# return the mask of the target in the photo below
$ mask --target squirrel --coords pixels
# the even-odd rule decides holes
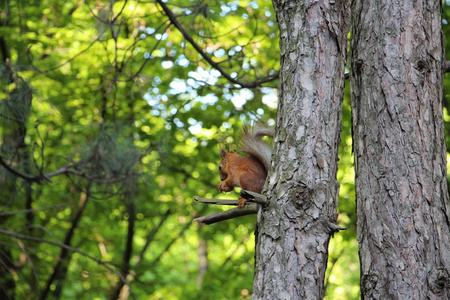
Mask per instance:
[[[245,190],[260,193],[265,182],[270,165],[272,151],[272,147],[267,143],[261,140],[263,136],[274,137],[274,129],[265,127],[261,125],[257,125],[253,127],[245,126],[243,132],[241,139],[241,147],[240,151],[248,155],[243,157],[232,150],[228,152],[221,147],[220,150],[221,160],[219,166],[219,173],[221,182],[218,186],[219,192],[230,192],[236,187],[240,187]],[[246,199],[240,197],[238,201],[238,207],[241,208],[245,205]]]

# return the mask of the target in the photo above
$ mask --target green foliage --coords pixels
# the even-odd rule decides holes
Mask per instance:
[[[0,270],[5,279],[0,283],[11,294],[2,296],[26,299],[31,297],[107,299],[117,291],[120,273],[129,281],[131,289],[122,289],[122,293],[142,299],[181,299],[238,298],[251,290],[253,266],[255,215],[207,227],[200,227],[192,221],[195,217],[225,209],[194,204],[193,196],[218,197],[217,182],[218,141],[237,136],[239,127],[250,120],[274,120],[277,81],[269,82],[262,87],[242,89],[213,70],[170,23],[158,4],[133,1],[45,1],[10,1],[2,3],[2,18],[7,21],[1,29],[2,62],[1,85],[2,159],[16,171],[14,175],[2,167],[2,227],[9,233],[1,236],[2,261],[15,262],[9,268]],[[278,67],[276,25],[270,1],[258,3],[215,1],[206,3],[175,1],[169,5],[187,31],[210,58],[220,65],[222,70],[241,82],[251,82],[273,74]],[[206,241],[209,267],[200,287],[198,249],[200,241]],[[22,84],[33,86],[32,100],[22,95],[31,93]],[[51,243],[65,244],[71,247],[69,251]],[[20,116],[20,124],[10,118]],[[14,235],[23,234],[19,241]]]
[[[10,0],[0,4],[3,25],[0,29],[0,110],[1,158],[16,171],[0,168],[0,228],[5,231],[0,236],[2,300],[14,296],[18,299],[48,298],[77,299],[112,299],[120,285],[119,275],[127,279],[131,288],[121,288],[122,294],[141,299],[249,299],[253,281],[255,215],[207,226],[199,226],[192,220],[199,216],[227,209],[194,203],[193,196],[212,198],[237,198],[237,194],[219,195],[216,186],[219,182],[217,168],[219,143],[236,145],[241,125],[259,120],[275,124],[277,79],[245,89],[241,86],[275,75],[279,67],[278,33],[271,1],[172,1],[166,4],[174,13],[182,26],[209,58],[220,67],[222,73],[212,67],[170,22],[161,5],[150,1],[30,1]],[[330,261],[327,276],[327,299],[358,299],[359,272],[357,247],[349,93],[345,90],[338,179],[341,184],[339,212],[339,224],[349,229],[337,234],[330,244]],[[204,242],[207,252],[207,271],[201,276],[200,263],[204,255],[199,254]],[[227,73],[235,82],[225,78]]]

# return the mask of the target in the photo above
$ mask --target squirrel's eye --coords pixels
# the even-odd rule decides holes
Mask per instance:
[[[222,169],[222,165],[219,165],[219,171],[223,170]]]

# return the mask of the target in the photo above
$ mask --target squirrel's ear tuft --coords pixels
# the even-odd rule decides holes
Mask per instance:
[[[222,158],[225,158],[227,154],[227,153],[221,146],[220,149],[220,153]]]

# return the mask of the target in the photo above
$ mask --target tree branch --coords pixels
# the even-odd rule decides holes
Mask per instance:
[[[215,199],[204,198],[198,197],[194,197],[194,200],[200,203],[211,204],[226,205],[230,205],[237,206],[238,200],[233,200]]]
[[[87,176],[79,172],[70,169],[78,164],[70,164],[62,167],[56,171],[45,174],[41,173],[36,175],[25,173],[14,168],[4,160],[4,158],[0,155],[0,165],[6,169],[13,174],[30,182],[35,182],[39,184],[43,184],[44,179],[52,183],[51,177],[53,177],[61,174],[72,173],[80,176],[87,177]],[[88,179],[95,181],[89,177]]]
[[[30,45],[27,50],[27,56],[33,69],[37,71],[39,73],[47,73],[55,70],[62,67],[67,64],[71,62],[81,55],[87,52],[93,45],[99,41],[108,28],[106,28],[102,33],[98,35],[98,37],[91,42],[87,47],[76,54],[75,55],[64,62],[60,64],[50,68],[46,70],[41,70],[34,65],[33,63],[33,59],[31,53],[31,49],[34,45]]]
[[[228,210],[223,212],[215,213],[204,216],[194,219],[196,222],[207,225],[230,219],[239,217],[251,214],[256,214],[258,210],[258,206],[254,204],[248,204],[242,208],[236,208]],[[254,203],[258,204],[262,206],[266,206],[269,202],[265,196],[257,193],[245,190],[241,190],[240,195],[244,198],[250,203]],[[208,198],[194,197],[194,200],[200,203],[210,204],[225,205],[232,205],[236,206],[238,204],[238,200],[211,199]]]
[[[76,163],[72,163],[62,167],[56,171],[45,174],[41,173],[36,175],[25,173],[14,168],[4,160],[2,156],[0,156],[0,165],[6,168],[10,172],[19,177],[24,179],[29,182],[35,182],[39,184],[43,184],[44,179],[52,183],[51,177],[63,174],[73,174],[87,179],[96,183],[103,184],[111,184],[119,182],[126,180],[129,176],[129,174],[125,174],[124,176],[116,178],[110,178],[99,180],[99,176],[89,176],[82,172],[77,171],[71,168],[82,164],[82,161]],[[139,161],[144,155],[139,155],[133,163]]]
[[[258,81],[248,82],[242,82],[234,78],[224,70],[208,55],[203,50],[200,45],[196,43],[183,27],[173,12],[167,6],[162,0],[156,0],[172,23],[180,32],[183,36],[205,60],[223,76],[229,81],[242,87],[247,88],[254,88],[260,86],[265,83],[275,80],[279,77],[279,72],[276,72],[274,75],[268,76]]]
[[[44,178],[50,181],[51,183],[51,180],[43,175],[31,175],[17,170],[10,165],[4,160],[2,156],[0,156],[0,165],[1,165],[10,172],[17,176],[22,178],[28,181],[35,182],[39,182],[37,183],[42,184],[42,181]]]
[[[264,206],[268,205],[269,202],[266,196],[253,192],[245,190],[241,190],[240,194],[243,198],[247,199],[247,202],[255,203]]]
[[[253,192],[245,190],[241,190],[240,195],[242,197],[248,200],[247,201],[247,202],[259,204],[264,206],[268,204],[269,202],[266,196]],[[238,200],[213,199],[207,198],[198,197],[194,197],[194,200],[200,203],[211,204],[224,205],[228,205],[237,206]]]
[[[33,213],[41,210],[45,210],[55,208],[63,207],[68,206],[68,203],[61,203],[56,205],[41,207],[33,208],[8,212],[0,212],[0,217],[15,215],[22,214]]]
[[[253,214],[257,214],[258,209],[257,205],[246,205],[245,207],[241,208],[234,208],[223,212],[215,213],[204,216],[194,219],[194,221],[199,223],[208,225],[222,221],[247,215]]]
[[[109,266],[109,263],[100,260],[78,249],[61,243],[55,242],[32,236],[22,234],[7,230],[0,228],[0,234],[4,234],[12,237],[18,239],[28,240],[51,245],[66,249],[75,253],[77,253],[94,261],[98,264],[104,267],[109,271],[113,273],[128,285],[126,279],[118,272]],[[131,287],[129,287],[129,288],[131,292]]]
[[[324,221],[325,227],[327,230],[328,228],[328,233],[331,233],[329,234],[334,235],[334,233],[338,232],[342,230],[347,230],[347,228],[340,226],[335,223],[331,222],[327,220]]]

